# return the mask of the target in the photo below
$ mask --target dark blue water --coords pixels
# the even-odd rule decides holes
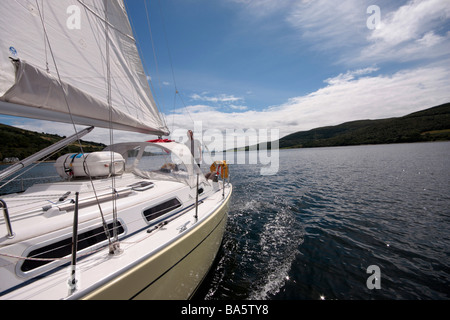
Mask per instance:
[[[276,176],[261,176],[257,165],[233,165],[231,169],[234,193],[226,235],[217,262],[198,295],[199,299],[400,299],[450,299],[450,142],[286,150],[280,151],[280,170]],[[379,268],[379,277],[370,283],[377,282],[381,288],[368,289],[367,280],[373,275],[366,270],[373,265]]]

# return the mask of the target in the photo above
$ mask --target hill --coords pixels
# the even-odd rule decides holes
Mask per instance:
[[[279,148],[297,148],[320,147],[353,145],[372,144],[384,144],[397,143],[450,140],[450,102],[442,105],[434,107],[397,118],[392,118],[376,120],[362,120],[349,122],[334,126],[330,126],[294,133],[284,137],[279,140]]]
[[[0,124],[0,161],[7,158],[17,158],[21,160],[65,138],[57,135],[34,132],[6,125]],[[81,140],[85,152],[91,152],[103,150],[106,146],[102,144],[93,142],[88,142]],[[55,160],[60,156],[67,153],[74,153],[79,152],[79,148],[78,144],[72,144],[53,156],[50,160]]]

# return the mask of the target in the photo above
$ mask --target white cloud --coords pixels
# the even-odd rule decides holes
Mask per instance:
[[[334,2],[323,0],[315,1],[295,1],[293,7],[287,13],[286,19],[290,24],[300,35],[301,39],[308,41],[308,46],[316,50],[331,50],[344,49],[360,45],[366,31],[366,14],[367,4],[358,0],[349,0]]]
[[[339,124],[348,121],[364,119],[376,119],[400,116],[450,101],[450,70],[446,66],[449,62],[441,64],[401,71],[391,75],[367,76],[378,69],[372,67],[355,70],[327,80],[328,85],[307,95],[294,98],[279,106],[271,107],[261,111],[248,110],[244,112],[224,113],[216,109],[206,106],[191,119],[181,114],[167,115],[179,128],[192,128],[192,121],[201,121],[204,130],[213,129],[224,131],[228,129],[268,129],[275,128],[280,130],[280,136],[303,130],[308,130],[316,127]]]
[[[192,105],[166,115],[168,125],[186,129],[193,127],[193,121],[201,121],[205,130],[278,128],[282,136],[298,131],[360,119],[373,119],[398,116],[450,101],[450,61],[448,57],[450,50],[450,32],[444,28],[450,26],[450,0],[418,0],[398,1],[379,0],[375,2],[381,9],[381,23],[375,30],[368,30],[366,22],[368,18],[367,7],[374,3],[357,0],[345,0],[338,3],[324,0],[285,0],[281,1],[263,0],[227,0],[244,6],[246,14],[254,15],[263,23],[269,20],[268,14],[284,21],[293,31],[289,39],[295,36],[302,48],[330,52],[337,64],[344,63],[350,70],[324,80],[325,86],[309,94],[293,98],[282,104],[258,112],[244,105],[244,98],[228,94],[213,95],[207,92],[191,95]],[[437,62],[391,73],[376,67],[381,62],[402,62],[420,59]],[[35,125],[30,123],[22,126],[38,131],[54,132],[65,135],[72,134],[73,130],[70,125],[57,126],[53,124]],[[145,140],[148,136],[116,132],[116,142],[131,140]],[[96,141],[110,141],[107,130],[97,129],[86,138]],[[234,112],[227,113],[220,110],[218,105],[225,110]]]
[[[263,26],[272,18],[291,28],[292,33],[283,39],[295,39],[302,49],[314,50],[331,54],[337,64],[345,64],[349,70],[324,80],[325,85],[309,94],[292,98],[283,104],[258,111],[243,105],[245,101],[242,97],[226,94],[214,95],[207,92],[191,95],[193,105],[166,115],[169,125],[175,124],[177,128],[188,129],[193,127],[193,121],[201,121],[204,130],[216,129],[224,132],[228,129],[279,129],[282,136],[295,132],[328,125],[334,125],[353,120],[382,118],[400,116],[450,101],[450,61],[447,56],[450,52],[450,32],[444,28],[450,24],[450,0],[404,0],[400,1],[378,0],[374,2],[366,2],[358,0],[343,0],[338,3],[326,0],[285,0],[281,1],[263,0],[227,0],[244,8],[243,13]],[[383,62],[394,63],[426,59],[428,64],[394,72],[390,72],[376,66]],[[367,8],[374,3],[381,8],[381,21],[375,30],[367,28]]]
[[[215,111],[215,108],[207,105],[203,105],[199,104],[201,105],[191,105],[184,108],[180,108],[173,111],[173,113],[182,114],[186,112],[189,113],[202,113],[206,112]]]
[[[278,129],[281,137],[294,132],[307,130],[318,127],[338,124],[348,121],[364,119],[375,119],[400,116],[450,101],[450,71],[448,67],[450,60],[441,63],[413,69],[400,71],[391,75],[381,74],[374,76],[369,75],[378,69],[372,67],[353,70],[328,79],[326,86],[309,94],[289,99],[286,103],[260,111],[248,110],[241,110],[229,113],[223,112],[219,109],[206,104],[192,105],[174,112],[165,116],[171,131],[192,129],[195,121],[201,122],[203,130],[218,130],[224,133],[228,130],[269,129]],[[73,134],[73,126],[69,124],[61,124],[30,120],[18,120],[14,125],[33,131],[52,133],[68,136]],[[119,131],[114,131],[114,143],[130,141],[148,141],[153,136]],[[109,144],[109,130],[97,128],[83,139]]]
[[[309,49],[321,52],[333,53],[336,58],[336,62],[350,65],[367,63],[412,61],[422,59],[431,59],[450,54],[450,34],[448,30],[450,15],[450,1],[436,0],[415,0],[396,2],[381,0],[375,1],[381,12],[381,21],[373,31],[367,27],[367,20],[372,16],[366,12],[371,3],[364,2],[359,0],[346,0],[338,2],[333,2],[325,0],[305,1],[291,1],[289,6],[284,6],[285,19],[297,35],[299,47],[303,50],[305,46]]]
[[[204,94],[198,95],[200,94],[194,94],[190,96],[191,99],[195,101],[201,101],[217,103],[232,103],[240,101],[243,101],[243,98],[237,97],[233,96],[235,95],[230,95],[222,94],[215,96],[209,96],[203,93]]]
[[[413,0],[394,11],[386,14],[382,20],[380,26],[369,35],[369,40],[380,41],[388,45],[393,46],[407,41],[420,39],[426,33],[430,30],[437,28],[442,22],[450,17],[450,2],[439,0]]]
[[[439,36],[440,35],[435,35],[433,31],[429,31],[431,32],[426,33],[423,37],[415,41],[418,44],[422,47],[431,47],[445,40],[445,37]]]
[[[228,106],[230,107],[230,108],[234,110],[238,110],[243,111],[248,109],[248,107],[247,106],[233,105],[232,104]]]
[[[372,73],[379,70],[379,68],[371,67],[367,67],[369,68],[365,68],[352,71],[348,71],[344,74],[342,74],[342,73],[335,77],[324,80],[324,82],[330,84],[330,85],[334,85],[338,84],[342,82],[347,82],[355,79],[355,77]]]
[[[359,60],[370,61],[410,61],[422,59],[433,59],[450,54],[450,34],[446,30],[442,30],[449,23],[450,17],[450,2],[439,0],[414,0],[384,15],[378,28],[372,31],[367,37],[368,45],[363,48],[360,55]]]
[[[334,125],[347,121],[363,119],[376,119],[403,115],[442,103],[450,101],[450,83],[448,79],[450,72],[444,68],[434,68],[430,67],[398,72],[392,75],[383,75],[353,79],[349,78],[345,80],[337,81],[307,96],[296,98],[282,108],[293,116],[297,112],[304,117],[299,118],[302,125],[310,128],[325,125]]]
[[[262,0],[258,1],[248,0],[227,0],[231,2],[243,6],[248,17],[260,18],[261,27],[265,26],[268,20],[276,20],[278,24],[283,23],[291,28],[292,32],[289,36],[284,28],[283,39],[289,39],[289,47],[295,46],[303,51],[307,49],[334,55],[336,63],[349,66],[390,62],[418,61],[424,59],[431,61],[437,57],[448,56],[450,51],[450,1],[446,0],[406,0],[398,1],[380,0],[369,2],[357,0],[345,0],[337,2],[326,0],[304,0],[280,1]],[[380,10],[380,20],[376,28],[372,30],[368,28],[367,22],[373,15],[366,10],[374,3]]]

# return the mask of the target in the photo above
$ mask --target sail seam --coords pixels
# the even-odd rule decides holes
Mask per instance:
[[[98,14],[91,8],[81,0],[77,0],[83,7],[99,19],[110,27],[112,28],[124,36],[128,38],[134,42],[134,43],[136,42],[135,38],[130,35],[125,33],[118,29],[113,25],[105,19]]]

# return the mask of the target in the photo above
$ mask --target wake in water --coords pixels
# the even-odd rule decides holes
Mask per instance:
[[[229,215],[229,221],[223,248],[223,253],[220,258],[213,283],[206,297],[208,299],[222,299],[228,297],[228,292],[232,292],[233,299],[237,296],[241,299],[268,299],[279,292],[289,278],[288,276],[292,263],[298,253],[298,247],[303,241],[303,230],[296,219],[295,214],[285,198],[277,196],[270,199],[259,197],[257,192],[252,188],[252,200],[247,197],[233,199],[234,203]],[[226,269],[221,267],[226,265]]]
[[[266,299],[279,292],[279,291],[289,279],[288,275],[293,261],[298,253],[298,247],[303,241],[303,234],[302,230],[295,219],[290,207],[279,200],[265,206],[268,214],[267,220],[263,226],[258,245],[261,251],[260,265],[255,265],[256,272],[261,275],[261,281],[257,281],[255,286],[249,296],[249,299],[261,300]],[[273,214],[268,213],[273,211]]]

